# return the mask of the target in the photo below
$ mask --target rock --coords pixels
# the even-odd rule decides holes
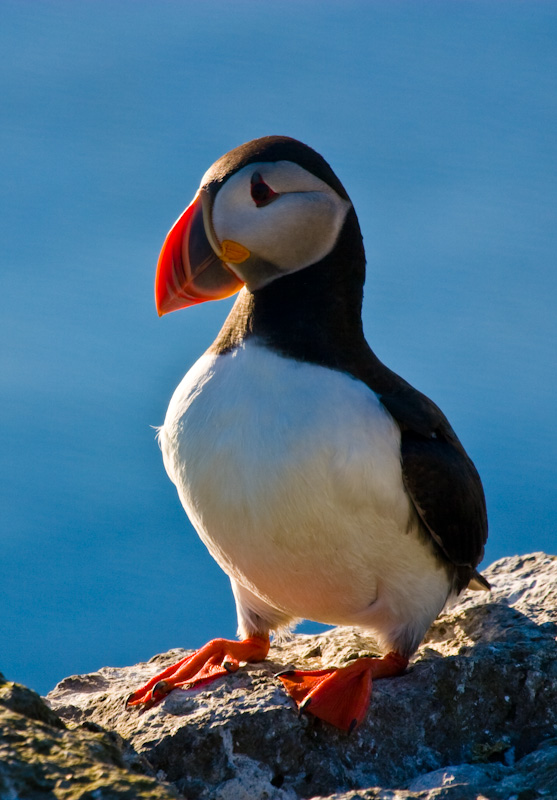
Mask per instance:
[[[165,787],[155,779],[144,774],[151,769],[117,734],[104,732],[99,726],[85,723],[69,729],[54,711],[33,691],[17,684],[9,683],[0,674],[0,800],[28,800],[56,798],[63,800],[85,799],[92,800],[142,800],[169,800],[180,797],[173,787]]]
[[[406,790],[388,790],[377,788],[354,792],[337,793],[312,800],[535,800],[542,797],[551,800],[557,797],[557,739],[524,758],[512,768],[496,765],[473,765],[465,764],[444,768],[427,774],[411,782]]]
[[[492,593],[469,593],[435,622],[405,676],[375,681],[370,710],[364,723],[350,737],[310,717],[300,718],[274,673],[292,664],[305,668],[344,663],[357,656],[377,652],[370,636],[354,629],[336,629],[318,636],[296,636],[273,645],[268,662],[249,666],[203,690],[171,692],[162,703],[145,712],[123,709],[126,696],[160,669],[186,654],[179,649],[126,669],[105,668],[96,673],[64,679],[48,696],[48,701],[70,730],[57,729],[53,720],[32,722],[49,729],[49,736],[85,736],[81,726],[94,724],[120,738],[159,775],[190,800],[290,800],[305,798],[401,800],[405,798],[466,800],[472,798],[531,800],[557,796],[557,557],[536,554],[502,559],[484,572],[493,586]],[[124,769],[111,763],[110,769]]]

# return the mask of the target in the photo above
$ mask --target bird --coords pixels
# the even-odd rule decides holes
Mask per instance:
[[[363,628],[374,634],[384,656],[359,658],[342,667],[308,671],[290,669],[276,675],[299,709],[349,733],[365,719],[374,679],[402,675],[433,621],[447,604],[467,588],[489,590],[489,584],[478,571],[487,537],[486,501],[478,472],[442,411],[435,403],[382,363],[365,340],[361,315],[366,259],[358,217],[343,184],[323,157],[308,145],[287,136],[265,136],[240,145],[219,158],[205,174],[192,202],[175,222],[164,242],[157,266],[154,295],[159,315],[240,293],[215,341],[186,374],[173,395],[159,437],[165,468],[196,532],[230,580],[237,610],[239,641],[216,639],[157,675],[129,696],[127,706],[150,707],[176,688],[198,687],[267,656],[271,635],[303,620]]]

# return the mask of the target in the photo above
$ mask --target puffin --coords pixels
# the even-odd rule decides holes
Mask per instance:
[[[433,621],[447,604],[467,588],[486,591],[490,585],[477,570],[487,537],[487,511],[482,484],[476,468],[440,408],[381,362],[365,340],[361,316],[366,260],[358,218],[344,186],[323,157],[298,139],[269,135],[246,143],[221,156],[207,171],[194,198],[166,235],[157,266],[154,294],[159,315],[240,293],[215,341],[187,373],[173,394],[159,437],[165,468],[196,532],[230,580],[237,610],[239,641],[216,639],[158,674],[128,697],[127,706],[151,707],[175,688],[196,688],[267,656],[271,636],[305,619],[332,625],[355,626],[372,632],[384,656],[357,658],[345,666],[308,671],[290,669],[276,675],[299,709],[349,733],[365,718],[374,679],[402,675]]]

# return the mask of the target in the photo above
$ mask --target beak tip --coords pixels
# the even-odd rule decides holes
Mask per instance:
[[[162,304],[159,300],[158,292],[157,290],[157,286],[155,286],[155,306],[157,314],[159,318],[163,316],[165,312],[162,308]]]

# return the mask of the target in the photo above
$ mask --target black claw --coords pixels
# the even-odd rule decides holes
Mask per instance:
[[[136,692],[132,692],[125,700],[125,702],[124,704],[126,709],[130,709],[131,708],[129,705],[129,704],[135,693]]]
[[[298,709],[299,714],[298,715],[300,719],[302,716],[309,707],[311,703],[311,697],[307,697],[306,699],[302,701],[303,702],[299,704]]]
[[[281,676],[285,676],[294,674],[296,670],[294,669],[287,669],[274,674],[275,679],[276,678],[280,678]]]
[[[350,735],[356,727],[358,723],[357,720],[358,719],[353,719],[350,724],[348,730],[348,735]]]
[[[156,700],[160,697],[164,696],[169,693],[169,687],[167,681],[161,680],[152,688],[151,693],[151,699]]]

